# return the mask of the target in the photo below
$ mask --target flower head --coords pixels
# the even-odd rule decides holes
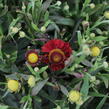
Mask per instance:
[[[35,85],[36,80],[34,76],[30,75],[28,81],[28,83],[30,87],[34,87]]]
[[[17,92],[18,91],[20,87],[20,83],[16,80],[9,80],[7,84],[8,89],[13,92]]]
[[[34,66],[38,64],[39,60],[38,52],[34,49],[27,51],[25,55],[27,62],[32,66]]]
[[[100,52],[100,48],[99,48],[96,46],[95,46],[91,48],[91,55],[94,56],[99,56]]]
[[[46,58],[46,63],[48,63],[49,64],[51,69],[54,71],[61,70],[63,67],[64,69],[65,63],[65,62],[70,56],[72,52],[72,50],[68,42],[65,42],[59,39],[55,39],[48,41],[42,48],[42,52],[46,53],[46,57],[45,60]]]
[[[68,100],[72,103],[73,102],[77,103],[80,102],[81,99],[81,95],[79,91],[75,90],[71,90],[68,94]]]

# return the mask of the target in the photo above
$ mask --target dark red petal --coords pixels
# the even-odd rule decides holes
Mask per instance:
[[[54,43],[54,41],[53,40],[49,40],[47,43],[42,46],[42,52],[49,52],[53,49],[55,48]]]
[[[46,64],[50,63],[49,62],[48,54],[45,54],[41,56],[41,62]]]
[[[42,52],[49,52],[53,49],[59,48],[60,49],[64,47],[65,42],[59,39],[54,39],[49,41],[43,46],[42,47]]]
[[[62,50],[65,54],[65,55],[67,58],[71,55],[72,51],[72,50],[69,43],[67,41],[64,45],[64,48],[63,46]]]
[[[57,71],[63,69],[65,66],[63,63],[61,64],[51,64],[50,67],[52,71]]]
[[[57,48],[60,49],[64,47],[65,42],[63,40],[57,39],[52,40],[54,41],[54,45],[56,49]]]
[[[37,66],[37,63],[31,63],[27,61],[28,64],[33,67]]]
[[[26,60],[28,56],[28,55],[32,53],[38,54],[38,51],[35,49],[30,49],[32,50],[28,50],[25,55]]]

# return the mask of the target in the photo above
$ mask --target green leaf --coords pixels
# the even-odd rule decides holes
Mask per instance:
[[[68,96],[68,91],[66,87],[62,85],[60,85],[61,92],[65,95]]]
[[[48,66],[45,66],[41,68],[38,72],[39,74],[42,73],[48,69]]]
[[[39,30],[40,32],[40,30],[37,25],[36,25],[32,22],[31,24],[34,30],[38,32]]]
[[[88,95],[89,91],[89,78],[87,74],[84,76],[84,81],[80,92],[83,94],[83,98],[85,99]]]
[[[36,76],[37,79],[41,77],[40,76],[38,72],[37,74],[32,67],[27,63],[26,64],[31,73]]]
[[[81,45],[82,37],[81,32],[79,31],[77,31],[78,40],[78,44]]]
[[[52,16],[51,18],[58,24],[62,25],[73,26],[74,25],[74,21],[73,20],[69,18],[65,18],[60,16]]]
[[[92,39],[92,40],[100,42],[99,41],[107,40],[106,39],[108,38],[103,36],[102,36],[98,36]]]
[[[92,92],[90,92],[89,95],[95,97],[105,97],[105,95],[100,93]],[[109,96],[108,95],[108,97],[109,97]]]
[[[52,0],[47,0],[43,3],[42,10],[44,13],[49,7],[52,2]]]
[[[2,105],[0,105],[0,109],[8,109],[8,106]]]
[[[100,102],[96,108],[97,109],[102,109],[103,106],[108,96],[108,94],[106,95],[105,96]]]
[[[42,88],[43,88],[46,83],[47,83],[48,79],[41,81],[40,80],[32,90],[32,96],[33,96],[37,95]]]

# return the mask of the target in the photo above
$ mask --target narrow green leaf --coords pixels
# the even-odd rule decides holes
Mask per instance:
[[[43,88],[46,83],[47,83],[48,79],[41,81],[36,84],[36,85],[32,90],[32,96],[33,96],[37,95],[42,88]]]
[[[61,92],[65,95],[68,96],[68,91],[66,87],[62,85],[60,85]]]
[[[105,96],[100,102],[96,108],[97,109],[102,109],[103,106],[108,96],[108,94],[106,95]]]
[[[89,90],[89,79],[88,75],[86,75],[84,76],[84,80],[81,90],[82,95],[83,94],[84,99],[88,96]]]

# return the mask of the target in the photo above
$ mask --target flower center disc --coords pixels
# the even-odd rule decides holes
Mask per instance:
[[[34,53],[32,53],[28,55],[28,61],[31,63],[36,63],[38,60],[38,55]]]
[[[65,57],[65,55],[63,51],[59,49],[54,49],[50,51],[49,56],[49,61],[52,63],[59,63],[63,61],[64,61]]]

